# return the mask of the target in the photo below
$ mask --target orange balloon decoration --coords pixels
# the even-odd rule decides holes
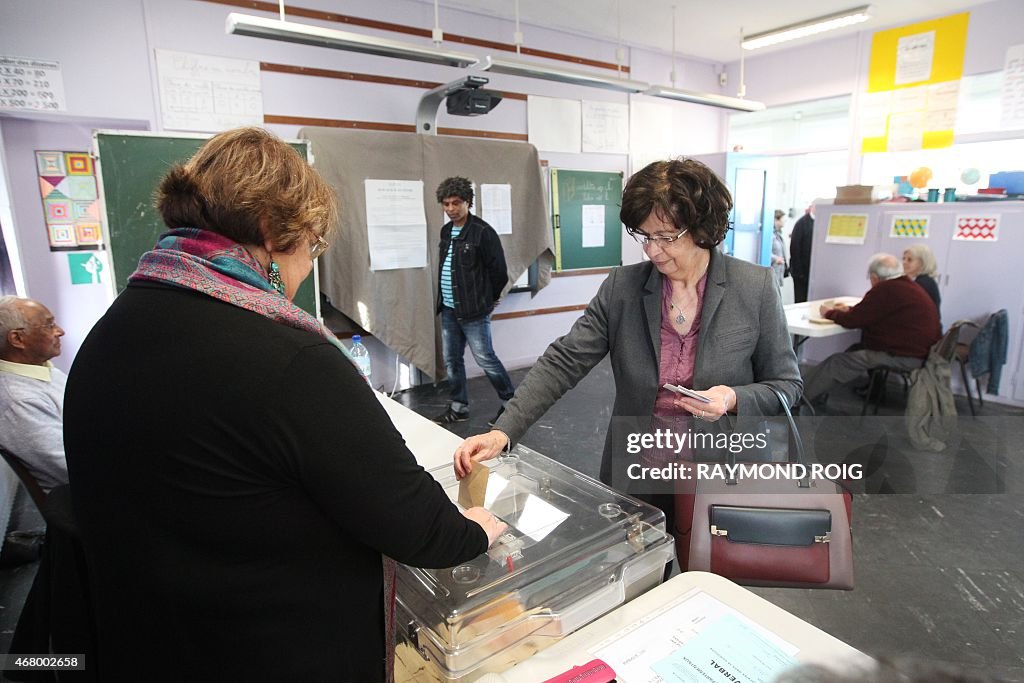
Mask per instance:
[[[912,187],[920,189],[926,187],[928,183],[932,178],[933,174],[930,168],[926,167],[919,167],[910,174],[908,179]]]

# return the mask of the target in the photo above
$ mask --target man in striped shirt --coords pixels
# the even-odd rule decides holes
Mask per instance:
[[[440,244],[437,310],[441,317],[443,351],[450,388],[449,406],[433,420],[439,424],[449,424],[469,419],[468,386],[463,356],[467,342],[476,361],[497,392],[503,406],[515,392],[510,377],[493,350],[491,331],[491,314],[508,281],[504,252],[498,235],[489,224],[469,212],[475,198],[472,184],[467,178],[451,177],[442,182],[437,189],[436,195],[450,221],[442,227]]]

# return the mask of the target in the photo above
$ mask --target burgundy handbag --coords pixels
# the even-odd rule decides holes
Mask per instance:
[[[781,477],[769,477],[704,480],[689,483],[689,489],[675,495],[675,533],[678,559],[681,567],[690,570],[709,571],[745,585],[810,588],[853,589],[853,566],[851,520],[852,495],[839,484],[829,479],[807,477],[797,480]],[[805,463],[803,444],[785,397],[772,387],[783,407],[789,424],[789,463]],[[759,472],[763,474],[766,468],[775,468],[782,473],[785,463],[758,463]]]

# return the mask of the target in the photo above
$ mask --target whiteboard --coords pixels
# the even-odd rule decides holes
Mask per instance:
[[[528,95],[528,139],[539,151],[581,153],[581,101]]]
[[[259,62],[156,49],[156,61],[161,111],[162,127],[166,130],[217,132],[240,126],[262,125],[263,113]]]
[[[628,154],[629,150],[629,107],[625,104],[583,100],[582,105],[582,151],[593,153]]]

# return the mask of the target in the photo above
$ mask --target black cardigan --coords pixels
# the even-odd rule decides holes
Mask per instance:
[[[381,552],[407,564],[440,568],[458,564],[487,550],[484,530],[462,516],[433,479],[417,463],[367,385],[338,350],[319,337],[191,291],[150,284],[130,284],[86,338],[71,371],[65,395],[65,442],[75,509],[89,553],[99,622],[100,676],[103,681],[226,680],[383,681],[383,616]]]

